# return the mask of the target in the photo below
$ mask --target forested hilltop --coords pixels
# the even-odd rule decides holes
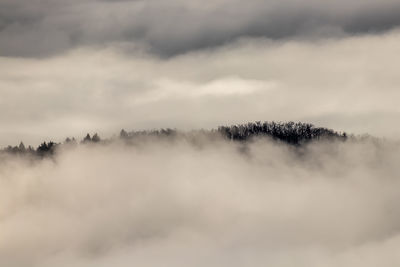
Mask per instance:
[[[310,123],[292,122],[256,122],[252,123],[225,126],[221,126],[216,129],[208,130],[195,130],[188,132],[184,132],[173,129],[148,130],[144,131],[129,131],[121,130],[119,136],[106,139],[101,139],[97,132],[92,136],[88,133],[83,139],[78,141],[73,137],[66,138],[64,142],[58,143],[51,141],[41,143],[36,149],[31,146],[26,147],[22,141],[18,146],[9,146],[1,150],[1,153],[24,155],[30,155],[39,157],[50,156],[54,154],[57,148],[61,146],[96,144],[108,144],[118,141],[122,141],[128,144],[142,140],[144,138],[158,138],[174,140],[178,138],[184,139],[190,142],[196,143],[198,138],[206,137],[211,139],[222,138],[226,140],[237,142],[243,142],[250,141],[255,138],[266,137],[277,142],[281,142],[295,146],[300,146],[310,142],[323,139],[340,140],[345,141],[349,136],[343,132],[337,132],[331,129],[321,127],[317,127]]]

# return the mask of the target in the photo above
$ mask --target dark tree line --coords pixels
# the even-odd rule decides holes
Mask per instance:
[[[27,149],[22,141],[19,146],[9,146],[0,151],[0,152],[5,153],[17,155],[23,155],[43,157],[51,156],[55,154],[58,147],[61,146],[70,146],[77,145],[77,142],[75,138],[71,138],[67,137],[63,143],[56,143],[52,141],[46,142],[41,143],[36,149],[31,146],[30,145]],[[81,144],[98,143],[102,141],[96,132],[92,137],[88,134],[82,139]]]
[[[133,139],[136,137],[144,136],[163,137],[169,137],[176,136],[178,132],[174,129],[166,128],[167,129],[152,130],[136,131],[126,132],[123,128],[120,132],[120,138],[126,140]]]
[[[27,149],[22,141],[18,146],[13,146],[15,147],[9,146],[3,149],[3,152],[6,152],[12,154],[19,154],[26,153],[33,154],[35,153],[35,149],[29,145]]]
[[[275,140],[283,142],[292,145],[300,145],[315,140],[326,139],[347,140],[347,133],[339,133],[330,129],[315,126],[309,123],[293,122],[257,122],[228,126],[221,126],[214,130],[199,130],[188,133],[181,133],[174,129],[166,129],[143,131],[133,131],[129,132],[121,130],[118,139],[128,143],[141,137],[147,137],[166,138],[169,140],[176,137],[181,137],[193,142],[201,135],[211,137],[221,136],[228,140],[242,142],[250,140],[257,137],[269,137]],[[35,149],[30,146],[26,148],[22,141],[19,146],[9,146],[0,151],[6,153],[22,155],[31,155],[40,157],[44,157],[53,155],[59,146],[74,146],[79,144],[75,138],[68,138],[62,143],[48,142],[43,142]],[[114,141],[114,139],[102,140],[96,132],[92,137],[89,133],[80,141],[80,145],[97,144],[106,144]]]
[[[258,136],[268,136],[275,140],[279,140],[292,145],[298,145],[313,140],[333,138],[345,140],[347,137],[347,133],[339,133],[330,129],[315,126],[311,124],[298,122],[297,123],[291,122],[282,123],[284,122],[254,122],[256,123],[251,123],[229,126],[221,126],[218,128],[218,132],[228,139],[238,141],[245,141]]]

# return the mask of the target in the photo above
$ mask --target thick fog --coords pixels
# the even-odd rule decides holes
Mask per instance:
[[[299,149],[267,140],[259,140],[245,144],[220,140],[211,141],[206,138],[194,143],[179,139],[172,141],[149,139],[130,146],[119,143],[108,145],[80,145],[76,147],[65,147],[53,158],[38,160],[3,155],[0,164],[0,265],[10,267],[30,266],[34,267],[71,266],[219,266],[239,266],[354,267],[399,266],[400,218],[399,143],[370,139],[311,143]]]

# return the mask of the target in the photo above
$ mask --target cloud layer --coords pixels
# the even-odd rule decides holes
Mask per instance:
[[[0,145],[16,144],[22,140],[33,145],[51,137],[58,141],[72,135],[79,137],[89,132],[99,132],[102,136],[118,132],[121,128],[132,129],[171,127],[189,129],[260,120],[300,120],[345,131],[395,137],[400,131],[396,123],[400,111],[396,102],[400,83],[396,64],[399,53],[399,2],[394,0],[326,1],[257,0],[248,2],[233,0],[204,1],[158,0],[135,1],[123,0],[70,0],[0,0],[0,124]]]
[[[395,123],[400,112],[398,103],[400,82],[396,58],[400,53],[398,44],[400,40],[399,32],[395,30],[382,35],[371,35],[314,41],[295,41],[281,42],[268,39],[246,39],[215,49],[191,53],[166,60],[146,54],[136,53],[128,57],[117,48],[95,49],[88,47],[55,57],[44,59],[4,58],[0,59],[0,122],[3,127],[0,133],[1,145],[18,144],[21,140],[35,145],[47,138],[53,138],[60,142],[67,136],[83,137],[87,132],[99,132],[101,136],[109,136],[123,128],[130,130],[168,127],[186,129],[216,127],[220,125],[260,120],[290,120],[310,122],[342,131],[373,134],[381,136],[394,137],[400,132],[399,125]]]
[[[5,266],[120,266],[231,266],[345,266],[397,266],[400,262],[397,251],[400,244],[399,229],[399,169],[398,165],[399,145],[391,143],[349,142],[314,143],[307,147],[300,156],[288,147],[261,140],[249,145],[244,155],[238,144],[221,141],[205,142],[199,148],[177,139],[174,143],[152,140],[142,141],[139,146],[129,147],[116,144],[111,146],[83,146],[61,152],[54,161],[44,160],[33,164],[17,158],[2,158],[0,169],[0,265]]]
[[[400,3],[394,0],[323,1],[309,0],[302,1],[280,0],[256,1],[221,0],[204,3],[204,1],[162,0],[131,1],[95,0],[50,1],[36,0],[0,0],[0,56],[40,57],[52,55],[75,48],[88,45],[93,46],[107,46],[117,44],[127,50],[146,50],[161,56],[171,56],[195,50],[222,45],[242,37],[262,37],[275,39],[310,38],[321,36],[336,36],[385,31],[399,25]]]

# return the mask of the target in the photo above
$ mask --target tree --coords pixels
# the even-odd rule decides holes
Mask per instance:
[[[96,143],[101,141],[101,140],[97,133],[96,132],[93,136],[91,141],[93,142],[97,142]]]
[[[39,156],[45,156],[54,154],[54,150],[57,144],[51,141],[48,143],[44,142],[40,145],[38,147],[36,151]]]
[[[122,139],[126,139],[128,136],[128,134],[123,128],[120,132],[120,138]]]
[[[19,146],[20,147],[18,147],[20,152],[25,152],[26,149],[24,144],[23,143],[22,141]]]
[[[91,142],[92,141],[91,137],[89,133],[87,133],[86,137],[82,140],[82,144],[83,143]]]

